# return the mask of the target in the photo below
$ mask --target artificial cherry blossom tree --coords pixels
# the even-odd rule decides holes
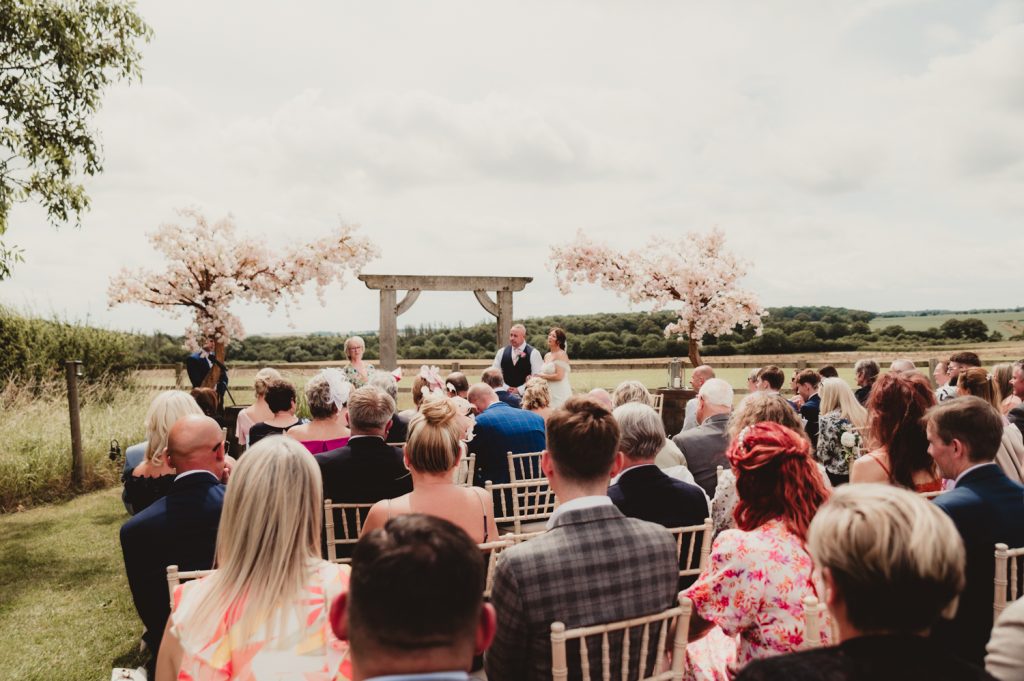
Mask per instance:
[[[703,335],[717,336],[732,332],[737,325],[751,325],[760,333],[762,317],[767,315],[754,294],[739,287],[738,282],[746,274],[747,264],[739,260],[724,248],[725,235],[717,228],[706,234],[691,233],[677,241],[653,237],[643,249],[621,253],[588,238],[580,231],[573,242],[552,248],[550,259],[559,289],[564,294],[570,292],[572,284],[595,283],[609,290],[626,295],[632,304],[654,302],[653,312],[670,306],[679,317],[665,328],[666,337],[673,335],[688,339],[688,357],[694,367],[701,365],[699,346]]]
[[[123,269],[111,279],[108,289],[108,302],[111,307],[126,303],[140,303],[159,309],[169,309],[177,316],[183,307],[192,313],[192,323],[186,328],[186,346],[194,352],[204,338],[215,340],[215,355],[222,363],[229,340],[245,338],[241,320],[228,310],[236,300],[260,303],[271,311],[283,302],[287,313],[289,304],[297,303],[309,282],[314,282],[317,297],[322,306],[326,287],[335,280],[343,287],[346,272],[358,273],[369,260],[379,256],[378,249],[367,239],[355,235],[353,226],[341,226],[320,239],[279,249],[268,248],[262,240],[249,235],[239,238],[232,218],[228,216],[212,224],[197,210],[183,210],[180,215],[191,220],[191,226],[165,224],[149,235],[151,243],[169,262],[165,272]],[[215,363],[203,385],[214,386],[219,378],[220,370]]]

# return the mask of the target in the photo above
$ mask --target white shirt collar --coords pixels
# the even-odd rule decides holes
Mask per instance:
[[[958,485],[962,478],[972,471],[985,466],[994,465],[998,465],[994,461],[990,461],[974,465],[961,472],[954,481],[954,488]]]
[[[203,469],[194,469],[192,470],[186,471],[176,475],[175,482],[189,475],[201,473],[205,473],[216,479],[216,476],[210,471]]]
[[[617,484],[621,477],[628,472],[637,469],[648,466],[656,466],[655,462],[651,462],[651,463],[632,466],[623,470],[618,474],[611,479],[610,484],[611,485]]]
[[[562,514],[566,512],[609,505],[614,505],[609,497],[605,495],[591,495],[576,498],[558,506],[548,520],[546,527],[548,530],[552,529],[557,518]]]

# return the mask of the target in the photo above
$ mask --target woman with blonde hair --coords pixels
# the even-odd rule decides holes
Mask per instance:
[[[346,380],[340,369],[324,369],[305,385],[305,394],[311,417],[311,422],[294,426],[287,431],[288,436],[300,442],[313,454],[322,453],[345,446],[349,440],[350,432],[345,420],[348,399],[353,385]]]
[[[369,375],[376,370],[371,364],[362,362],[365,351],[365,342],[360,336],[353,336],[346,339],[344,346],[345,354],[350,363],[344,368],[345,378],[356,388],[366,385],[369,380]]]
[[[824,465],[832,486],[849,482],[850,475],[848,449],[842,445],[842,435],[847,432],[859,434],[867,427],[867,411],[857,400],[855,394],[845,381],[839,378],[826,378],[819,386],[820,406],[819,433],[816,451],[816,459]]]
[[[238,413],[236,424],[236,438],[239,444],[244,447],[248,445],[248,437],[249,431],[253,425],[273,418],[273,413],[267,404],[265,398],[267,390],[271,382],[282,378],[281,374],[275,369],[268,367],[264,367],[257,372],[254,379],[255,402]]]
[[[322,483],[319,467],[307,450],[290,438],[273,435],[253,446],[237,465],[227,489],[217,537],[216,572],[204,578],[182,584],[174,593],[172,611],[160,648],[156,680],[229,678],[251,680],[262,678],[300,681],[345,678],[347,664],[343,665],[347,648],[332,632],[328,617],[331,602],[348,588],[349,567],[328,562],[320,558],[320,532],[322,515]]]
[[[1009,363],[1001,363],[993,366],[992,371],[992,377],[998,387],[1000,395],[1003,396],[1000,407],[1001,414],[1006,416],[1012,409],[1021,404],[1022,400],[1014,394],[1012,387],[1012,381],[1013,365]]]
[[[536,413],[543,417],[546,421],[552,411],[550,394],[547,381],[539,378],[531,378],[526,383],[524,387],[521,405],[522,409]]]
[[[1000,447],[994,460],[1011,480],[1024,484],[1024,440],[1018,427],[1010,423],[1004,413],[1002,417],[1004,426]],[[994,376],[989,374],[983,368],[972,367],[961,370],[957,383],[957,396],[972,395],[983,399],[1002,413],[1001,407],[1002,403],[1000,389]]]
[[[122,476],[124,487],[122,499],[130,514],[137,513],[168,493],[176,474],[164,455],[169,431],[176,421],[186,415],[203,413],[194,399],[186,392],[173,390],[159,393],[152,401],[145,417],[146,441],[129,447],[126,451],[126,466]]]
[[[376,503],[371,509],[362,530],[362,535],[381,527],[394,516],[411,513],[421,513],[442,518],[462,528],[477,544],[497,539],[498,533],[494,518],[493,499],[482,488],[457,486],[453,481],[455,470],[466,451],[465,440],[473,423],[454,400],[445,396],[432,394],[425,397],[417,415],[410,421],[404,451],[405,463],[412,475],[413,491],[400,497]]]

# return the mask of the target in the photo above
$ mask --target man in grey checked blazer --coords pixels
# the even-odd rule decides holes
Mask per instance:
[[[618,450],[618,427],[610,412],[590,397],[574,396],[550,416],[547,426],[547,446],[542,458],[542,467],[561,504],[548,523],[548,532],[503,552],[495,569],[492,600],[498,615],[498,634],[484,661],[489,681],[547,680],[551,678],[550,624],[560,620],[569,628],[610,622],[659,612],[675,605],[678,568],[674,539],[662,526],[624,516],[606,495],[609,479],[621,469],[624,457]],[[577,646],[569,646],[570,678],[579,678]],[[592,669],[600,669],[600,644],[590,646]],[[621,658],[621,639],[612,639],[611,660]],[[630,647],[634,659],[640,654],[638,644]]]

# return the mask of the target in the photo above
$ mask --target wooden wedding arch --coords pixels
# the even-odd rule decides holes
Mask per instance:
[[[465,276],[457,275],[370,275],[364,274],[357,277],[370,289],[380,291],[380,315],[379,332],[380,352],[379,367],[389,371],[397,367],[397,317],[410,309],[422,291],[472,291],[480,305],[489,313],[497,318],[496,348],[506,344],[513,320],[513,293],[523,290],[533,277]],[[407,291],[401,301],[397,301],[397,292]],[[489,291],[495,291],[496,299],[490,298]]]

